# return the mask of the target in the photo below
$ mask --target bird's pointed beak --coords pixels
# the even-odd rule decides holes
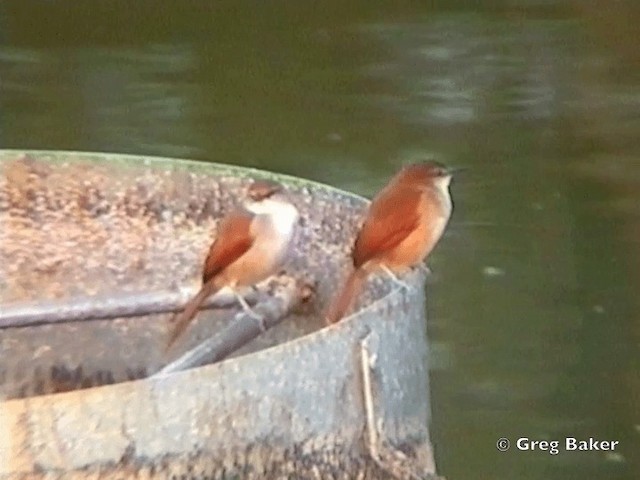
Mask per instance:
[[[455,166],[447,168],[447,172],[451,175],[456,175],[462,172],[469,170],[469,166]]]

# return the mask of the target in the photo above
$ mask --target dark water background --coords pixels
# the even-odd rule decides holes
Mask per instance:
[[[457,208],[447,236],[430,260],[433,276],[428,287],[430,332],[433,345],[432,391],[434,416],[433,434],[439,471],[450,479],[640,479],[640,248],[640,4],[633,1],[576,0],[349,2],[141,1],[134,2],[0,1],[0,147],[105,151],[184,157],[258,167],[298,175],[371,196],[405,160],[424,154],[472,168],[452,186]],[[535,439],[596,438],[620,441],[617,452],[546,452],[496,451],[496,439],[523,437]]]

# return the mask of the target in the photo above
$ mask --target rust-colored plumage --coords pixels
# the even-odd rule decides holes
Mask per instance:
[[[252,285],[267,278],[276,271],[284,260],[298,217],[298,213],[294,206],[281,195],[282,187],[275,182],[260,180],[253,183],[248,192],[251,202],[235,210],[220,221],[216,238],[210,248],[204,264],[201,289],[187,304],[182,312],[176,315],[174,319],[175,324],[168,341],[168,349],[184,331],[196,314],[199,308],[207,298],[222,288],[227,286],[233,289],[238,286]]]
[[[255,215],[243,209],[238,209],[223,219],[220,223],[219,232],[216,239],[211,246],[205,261],[202,279],[203,283],[207,282],[222,271],[230,264],[242,255],[247,252],[253,243],[253,236],[251,232],[251,223]]]
[[[202,303],[210,296],[214,294],[225,285],[225,279],[221,274],[227,267],[235,262],[251,248],[254,239],[251,233],[250,225],[254,215],[243,209],[239,209],[222,219],[216,239],[211,246],[207,257],[205,261],[202,278],[202,286],[198,293],[188,302],[183,311],[174,318],[174,326],[168,342],[169,348],[184,331],[194,317]]]
[[[369,273],[382,268],[394,273],[400,273],[406,269],[423,261],[433,249],[442,235],[451,213],[451,202],[448,189],[451,173],[442,165],[436,162],[425,162],[404,167],[376,196],[370,206],[364,222],[355,242],[352,255],[354,269],[349,275],[342,291],[332,303],[326,314],[327,323],[335,323],[343,317],[360,291]]]

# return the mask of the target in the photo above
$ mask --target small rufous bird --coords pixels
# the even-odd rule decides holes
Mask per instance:
[[[224,287],[229,287],[234,293],[245,311],[252,316],[257,317],[244,300],[236,291],[236,287],[254,285],[274,274],[283,265],[288,253],[299,217],[298,210],[287,198],[281,185],[275,182],[264,180],[257,180],[249,187],[248,194],[250,201],[226,216],[220,221],[216,238],[211,246],[204,265],[201,289],[187,304],[183,311],[174,318],[175,325],[169,339],[167,349],[171,346],[186,328],[205,299]]]
[[[372,201],[362,227],[356,238],[352,254],[352,258],[354,270],[349,275],[341,293],[333,300],[326,314],[326,321],[330,324],[339,321],[349,309],[367,277],[371,272],[383,270],[398,282],[397,275],[422,262],[434,248],[444,232],[452,211],[452,200],[448,189],[454,171],[435,161],[408,165],[400,170]]]

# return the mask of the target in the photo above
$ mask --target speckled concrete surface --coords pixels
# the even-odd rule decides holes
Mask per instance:
[[[188,478],[282,478],[282,473],[250,477],[241,474],[248,461],[242,452],[249,448],[269,451],[263,459],[249,462],[260,471],[277,471],[275,459],[288,458],[289,464],[339,451],[329,465],[338,471],[341,462],[360,466],[364,420],[355,349],[360,338],[374,331],[377,341],[375,376],[384,437],[394,446],[405,446],[426,470],[433,470],[427,423],[429,414],[423,289],[397,292],[381,301],[395,286],[376,278],[359,304],[373,304],[351,319],[323,330],[320,312],[341,281],[348,251],[366,203],[361,199],[315,184],[284,176],[292,200],[303,213],[294,254],[285,270],[294,276],[314,272],[319,285],[314,308],[294,316],[241,349],[234,360],[170,376],[161,381],[133,380],[154,372],[169,360],[161,355],[170,313],[0,330],[0,395],[8,400],[0,404],[0,477],[47,472],[74,473],[78,479],[133,468],[143,477],[168,478],[183,464]],[[48,301],[77,302],[95,295],[131,298],[131,293],[170,292],[198,284],[202,261],[215,234],[216,221],[242,199],[250,179],[270,174],[224,166],[133,157],[92,154],[0,152],[0,306]],[[228,322],[236,311],[220,309],[201,313],[184,346],[185,350]],[[201,466],[236,462],[236,468],[201,470],[196,474],[186,458]],[[126,381],[117,385],[49,395],[53,393]],[[410,283],[420,285],[424,278],[416,271],[409,276]]]
[[[101,156],[80,155],[71,162],[63,155],[10,152],[0,155],[0,304],[9,306],[53,300],[74,303],[92,297],[131,298],[132,293],[169,292],[198,287],[203,260],[214,236],[218,219],[243,200],[250,179],[269,174],[194,163],[179,166],[170,162],[144,162],[141,157],[114,163],[100,162]],[[167,361],[160,348],[168,328],[169,313],[132,318],[3,330],[0,334],[0,394],[5,398],[24,397],[140,378],[157,370]],[[330,219],[356,218],[363,205],[355,199],[343,205],[331,201],[331,191],[292,180],[288,187],[291,200],[304,212],[293,257],[285,269],[295,276],[323,264],[324,274],[335,275],[333,259],[346,256],[351,230]],[[271,346],[321,327],[318,314],[293,319],[247,346],[239,354]],[[189,347],[230,320],[234,311],[202,312],[184,348]],[[318,304],[326,303],[328,284],[321,283]]]

